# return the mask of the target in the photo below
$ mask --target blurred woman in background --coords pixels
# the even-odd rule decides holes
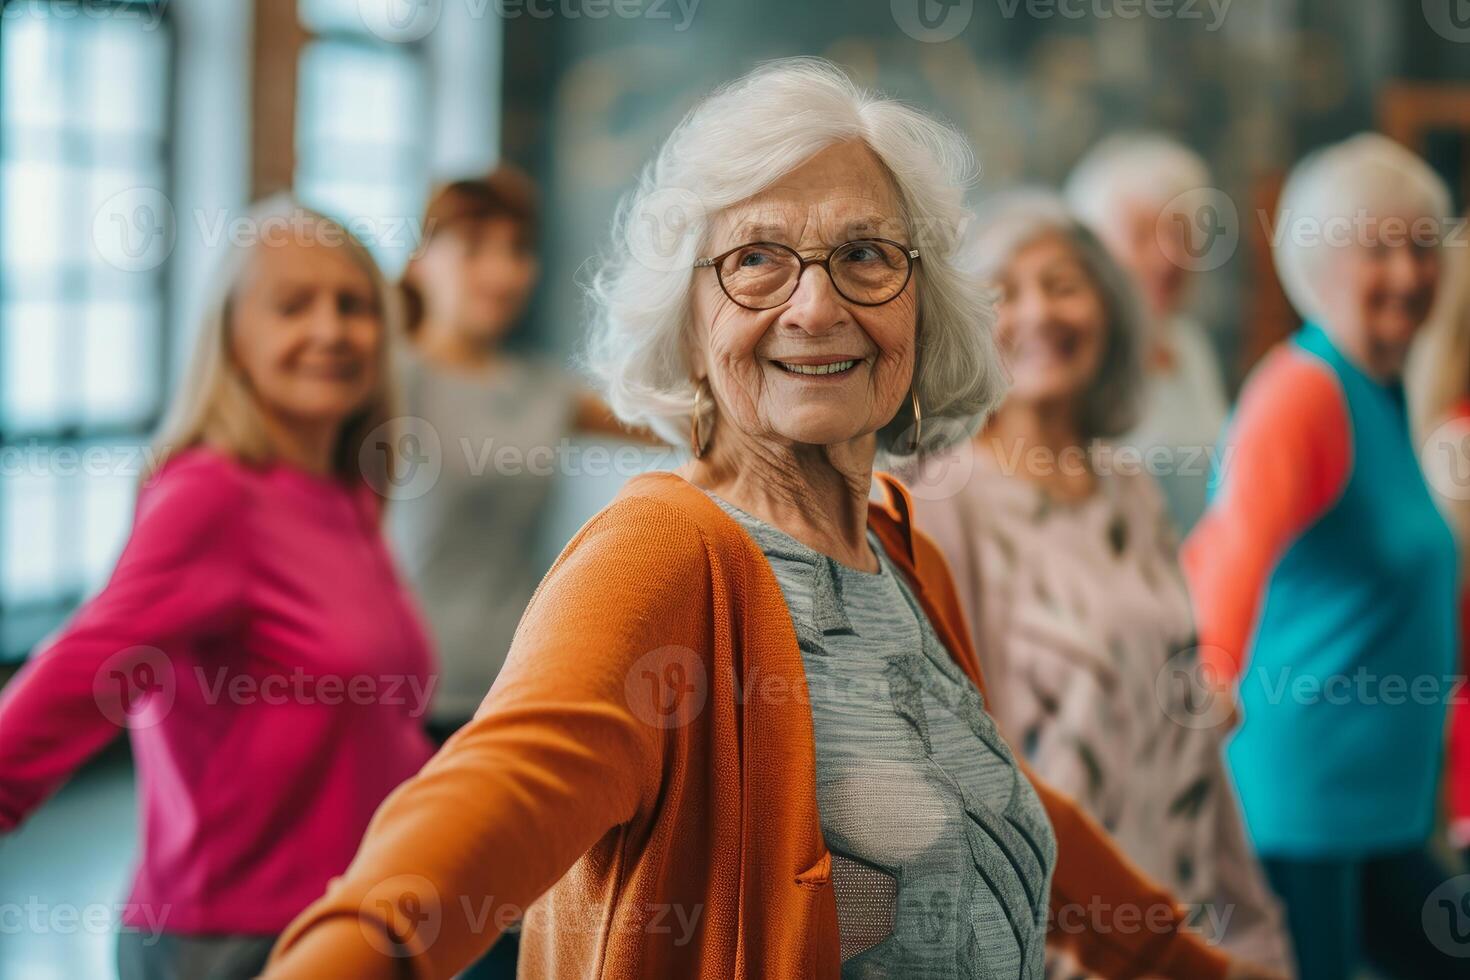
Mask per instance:
[[[628,437],[601,403],[567,370],[513,351],[506,344],[532,293],[540,269],[536,254],[537,210],[534,186],[522,172],[504,165],[485,177],[452,182],[435,191],[425,211],[420,246],[403,275],[408,338],[398,364],[407,418],[402,437],[406,456],[436,454],[441,467],[436,480],[408,481],[390,493],[389,536],[424,609],[442,668],[431,717],[440,741],[472,716],[499,672],[517,623],[546,567],[537,557],[545,548],[540,536],[568,438],[579,432]]]
[[[1466,247],[1465,236],[1470,217],[1465,217],[1456,228],[1460,247],[1445,250],[1446,262],[1436,312],[1411,356],[1408,383],[1422,461],[1431,487],[1458,540],[1461,558],[1460,640],[1463,672],[1470,675],[1470,247]],[[1470,687],[1462,687],[1451,711],[1451,731],[1446,768],[1450,842],[1460,853],[1470,869]]]
[[[1316,151],[1295,166],[1283,189],[1277,216],[1276,267],[1290,299],[1309,322],[1266,355],[1248,380],[1228,431],[1216,495],[1183,551],[1201,632],[1204,678],[1237,700],[1243,719],[1227,750],[1250,830],[1275,890],[1284,901],[1303,980],[1352,977],[1365,960],[1386,976],[1421,980],[1464,976],[1464,965],[1430,927],[1438,900],[1458,909],[1469,900],[1427,854],[1443,757],[1446,705],[1456,664],[1457,553],[1452,535],[1426,488],[1410,431],[1401,378],[1410,345],[1431,311],[1439,279],[1439,238],[1450,210],[1447,188],[1424,162],[1384,136],[1366,133]]]
[[[1225,771],[1220,731],[1195,716],[1189,692],[1158,680],[1195,653],[1195,631],[1172,525],[1158,486],[1134,458],[1117,457],[1105,441],[1127,430],[1136,416],[1145,328],[1129,278],[1055,196],[1023,191],[996,202],[976,222],[982,230],[966,262],[998,291],[996,337],[1013,382],[1006,399],[972,442],[924,462],[913,485],[917,524],[933,536],[950,563],[1002,730],[1050,784],[1069,794],[1098,819],[1131,858],[1194,908],[1195,927],[1233,952],[1284,969],[1290,962],[1279,912],[1245,836],[1235,794]],[[1073,963],[1057,975],[1081,976]]]
[[[367,250],[341,226],[282,197],[261,204],[248,216],[253,239],[229,242],[181,391],[155,444],[158,466],[140,490],[133,531],[109,581],[32,659],[0,697],[0,830],[12,830],[86,760],[127,726],[136,764],[143,841],[119,945],[119,970],[123,980],[254,977],[277,934],[346,866],[369,819],[386,794],[430,758],[431,745],[420,727],[431,690],[431,658],[415,610],[394,572],[380,529],[380,500],[371,487],[388,478],[393,461],[375,443],[392,414],[386,365],[393,299]]]
[[[1116,135],[1099,143],[1076,165],[1066,184],[1067,203],[1129,273],[1147,305],[1142,355],[1143,381],[1139,416],[1130,432],[1119,434],[1118,443],[1143,449],[1162,462],[1151,466],[1177,528],[1187,532],[1204,511],[1210,470],[1208,456],[1220,437],[1228,405],[1217,355],[1204,326],[1186,312],[1200,241],[1198,223],[1209,200],[1200,196],[1210,185],[1209,169],[1198,154],[1171,138],[1154,132]]]

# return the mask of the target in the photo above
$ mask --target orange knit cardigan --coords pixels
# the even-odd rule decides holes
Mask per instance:
[[[378,809],[351,865],[281,936],[266,977],[448,978],[482,952],[524,911],[520,978],[836,980],[840,975],[836,906],[817,808],[813,732],[804,671],[790,615],[769,564],[749,536],[703,492],[674,474],[638,477],[566,547],[527,608],[503,670],[475,718]],[[1105,977],[1159,976],[1203,980],[1225,976],[1226,958],[1182,926],[1182,911],[1119,855],[1102,831],[1071,802],[1032,777],[1059,838],[1050,937]],[[983,684],[947,569],[934,545],[912,529],[908,497],[895,480],[879,476],[887,499],[870,507],[870,523],[955,659],[983,692]]]

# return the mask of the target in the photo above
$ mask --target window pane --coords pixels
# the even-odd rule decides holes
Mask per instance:
[[[337,31],[360,31],[366,28],[359,10],[361,0],[298,0],[298,11],[302,23],[314,32]]]
[[[162,136],[166,123],[166,73],[158,69],[167,62],[166,39],[162,32],[142,30],[132,18],[96,22],[80,47],[81,61],[86,67],[86,125],[96,131],[127,131],[148,136]]]
[[[130,531],[139,477],[134,470],[136,447],[94,445],[89,448],[91,455],[83,458],[106,462],[107,472],[100,472],[94,463],[83,465],[82,534],[81,539],[83,550],[79,572],[81,590],[90,596],[105,583]]]
[[[336,32],[367,35],[388,42],[413,41],[423,38],[438,22],[441,8],[440,4],[423,0],[298,0],[298,11],[303,24],[316,33]]]
[[[6,461],[31,464],[0,470],[0,657],[21,653],[55,622],[83,586],[95,586],[107,572],[128,525],[137,473],[85,464],[86,437],[97,429],[143,432],[151,427],[162,400],[166,261],[171,253],[176,224],[167,200],[166,136],[169,128],[171,29],[159,4],[78,5],[24,2],[6,7],[0,38],[0,310],[0,450]]]
[[[45,456],[30,452],[16,474],[13,460],[7,461],[8,471],[5,493],[0,498],[0,539],[6,543],[0,551],[0,587],[8,605],[48,600],[64,588],[63,562],[59,545],[63,482],[48,470],[49,465]],[[22,450],[13,446],[11,456]]]
[[[64,241],[76,241],[75,236],[68,238],[63,203],[81,187],[82,172],[47,163],[17,161],[0,164],[0,213],[4,213],[3,248],[0,256],[10,277],[34,268],[55,266],[64,259]]]
[[[4,369],[3,412],[0,419],[6,431],[47,430],[59,427],[66,421],[67,408],[63,386],[63,354],[69,308],[58,304],[41,302],[16,302],[0,306],[0,336],[3,340],[0,357]]]
[[[5,92],[24,93],[25,98],[5,98],[2,118],[7,125],[56,126],[63,122],[65,115],[65,94],[61,82],[62,37],[43,6],[26,4],[6,9],[0,37],[0,84]]]
[[[160,318],[159,310],[153,305],[121,302],[90,303],[85,309],[81,345],[81,369],[70,382],[81,390],[81,424],[89,426],[133,426],[145,423],[155,408],[155,394],[159,389],[156,326]]]
[[[160,175],[157,168],[97,169],[90,174],[87,213],[90,223],[87,229],[85,254],[98,272],[112,271],[124,273],[113,285],[143,289],[157,288],[158,282],[154,273],[161,268],[173,249],[177,231],[174,210],[160,186]]]
[[[350,223],[390,276],[399,273],[410,252],[427,182],[425,147],[427,143],[426,119],[415,107],[422,101],[424,69],[416,48],[383,44],[318,41],[309,45],[302,58],[298,129],[296,189],[303,201]]]
[[[328,42],[311,43],[303,55],[300,78],[298,138],[302,143],[341,142],[371,144],[414,143],[421,132],[416,114],[420,93],[419,67],[411,56],[389,45],[370,46]]]

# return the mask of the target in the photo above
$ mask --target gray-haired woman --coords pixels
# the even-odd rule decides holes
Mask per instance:
[[[1191,905],[1201,930],[1228,949],[1284,968],[1291,960],[1279,911],[1246,837],[1233,787],[1225,771],[1220,729],[1171,678],[1188,677],[1197,638],[1173,529],[1147,455],[1108,442],[1131,427],[1139,405],[1142,324],[1134,289],[1115,261],[1057,198],[1044,192],[1019,192],[994,203],[982,214],[967,264],[998,291],[997,339],[1011,369],[1012,390],[973,441],[926,460],[913,483],[918,526],[933,536],[950,563],[1002,731],[1051,784],[1071,795],[1105,826],[1130,857]]]
[[[918,424],[922,413],[979,416],[1000,393],[987,299],[952,261],[970,155],[958,134],[912,109],[863,91],[827,62],[788,60],[755,71],[701,103],[671,136],[621,216],[614,253],[593,290],[600,309],[593,354],[617,413],[689,445],[694,458],[679,471],[638,478],[572,541],[539,589],[518,630],[505,668],[476,717],[413,782],[381,809],[351,871],[281,939],[270,976],[447,976],[494,940],[507,919],[496,910],[538,901],[525,917],[520,976],[632,978],[1040,977],[1050,908],[1056,938],[1104,976],[1226,977],[1227,959],[1186,929],[1169,896],[1142,878],[1072,802],[1030,779],[994,729],[943,559],[910,525],[907,494],[872,470],[880,448],[943,444],[943,433]]]

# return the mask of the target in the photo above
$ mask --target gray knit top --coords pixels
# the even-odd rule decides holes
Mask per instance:
[[[875,574],[843,566],[776,528],[716,497],[715,501],[744,527],[767,557],[792,615],[808,683],[814,727],[818,805],[823,835],[832,853],[844,979],[899,978],[910,980],[1042,980],[1048,893],[1057,847],[1044,810],[983,705],[981,695],[950,657],[904,580],[870,533],[881,569]]]

